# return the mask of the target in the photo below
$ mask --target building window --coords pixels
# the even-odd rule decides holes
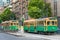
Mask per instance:
[[[23,9],[25,8],[24,6]]]
[[[54,2],[57,2],[57,0],[54,0]]]
[[[28,5],[25,6],[28,7]]]
[[[21,4],[19,1],[19,6]]]
[[[23,3],[25,2],[24,0]]]
[[[18,9],[21,10],[21,8]]]
[[[23,14],[25,14],[24,11]]]

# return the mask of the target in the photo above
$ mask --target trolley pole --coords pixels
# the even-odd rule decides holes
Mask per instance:
[[[21,35],[25,34],[24,33],[24,29],[23,28],[24,24],[23,26],[24,20],[24,14],[21,19],[22,21],[21,31]]]

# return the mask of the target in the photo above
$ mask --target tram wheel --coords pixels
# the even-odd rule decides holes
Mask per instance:
[[[55,33],[53,32],[46,32],[43,34],[47,35],[51,35]]]
[[[38,30],[37,34],[41,33],[39,32]]]
[[[28,32],[28,30],[24,30],[24,32]]]
[[[43,34],[45,33],[40,31],[39,34]]]

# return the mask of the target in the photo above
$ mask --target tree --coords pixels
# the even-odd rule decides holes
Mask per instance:
[[[0,25],[2,22],[1,17],[0,19]]]
[[[31,7],[31,9],[29,11],[28,9],[30,17],[35,18],[39,18],[41,16],[41,12],[40,14],[41,10],[39,8],[35,7]]]
[[[16,20],[15,12],[14,14],[13,11],[10,15],[10,20]]]
[[[14,17],[16,16],[11,12],[9,8],[6,8],[2,13],[1,15],[0,13],[0,16],[3,21],[10,20],[11,20],[12,15]]]
[[[49,3],[45,3],[43,0],[29,0],[28,10],[28,14],[31,18],[35,18],[46,17],[44,16],[50,17],[51,15],[51,8]]]
[[[44,11],[44,16],[51,17],[52,15],[50,3],[46,3],[45,6],[44,10],[43,13]]]

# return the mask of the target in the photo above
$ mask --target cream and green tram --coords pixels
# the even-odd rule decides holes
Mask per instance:
[[[51,20],[48,18],[44,19],[41,19],[29,20],[24,21],[24,31],[31,32],[38,32],[41,33],[39,32],[46,33],[52,33],[56,32],[58,27],[57,26],[57,19],[53,20]]]
[[[57,26],[57,20],[48,20],[50,19],[40,20],[38,18],[36,25],[37,23],[36,27],[36,31],[40,33],[42,32],[43,33],[52,33],[56,32],[58,27]]]
[[[2,26],[4,31],[18,31],[19,27],[19,23],[18,20],[12,20],[8,21],[2,22]]]
[[[34,32],[35,30],[36,24],[36,20],[28,20],[24,21],[24,31],[29,32]]]

